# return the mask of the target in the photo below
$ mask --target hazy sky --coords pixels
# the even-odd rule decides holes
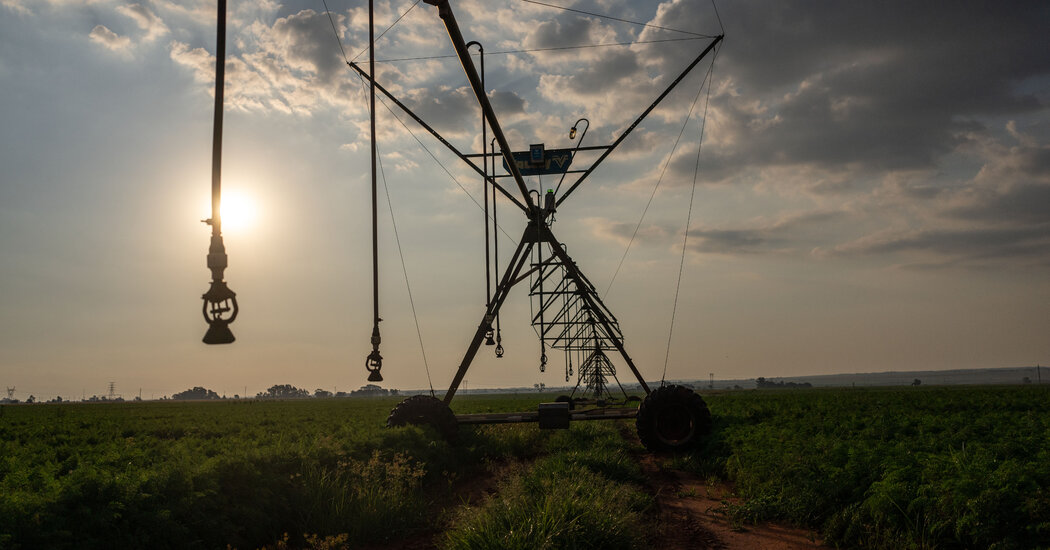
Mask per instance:
[[[204,346],[200,296],[207,288],[208,217],[216,4],[207,0],[0,0],[0,385],[18,387],[17,398],[104,394],[111,380],[125,396],[159,397],[199,384],[229,395],[257,392],[278,383],[349,390],[364,384],[371,320],[367,111],[362,83],[345,65],[321,0],[230,0],[223,180],[228,204],[242,211],[226,213],[227,280],[241,302],[232,346]],[[668,362],[668,378],[744,378],[849,372],[1018,366],[1050,362],[1050,5],[1045,2],[838,2],[725,0],[717,4],[726,37],[715,58],[677,319]],[[584,145],[610,143],[709,42],[657,26],[715,36],[721,29],[709,1],[561,0],[553,3],[651,25],[645,27],[513,0],[452,1],[466,38],[486,45],[486,87],[515,149],[542,141],[548,148],[572,146],[567,131],[580,116],[592,122]],[[658,179],[660,186],[607,300],[626,335],[627,348],[647,379],[660,379],[704,112],[709,57],[559,211],[555,231],[600,291],[608,285]],[[438,158],[440,166],[384,108],[379,108],[380,149],[392,207],[380,201],[384,377],[386,387],[417,388],[428,385],[390,220],[396,220],[433,384],[446,388],[484,309],[482,213],[463,189],[480,201],[480,179],[406,118],[407,125]],[[479,112],[456,59],[380,62],[377,77],[462,149],[479,151]],[[484,347],[467,377],[469,387],[565,383],[558,355],[541,374],[525,288],[518,288],[503,311],[504,359]],[[379,30],[412,8],[377,44],[377,60],[450,55],[449,39],[432,5],[377,1]],[[367,46],[367,4],[360,0],[328,0],[344,48],[351,59]],[[515,239],[523,226],[521,214],[504,207],[499,221]],[[651,43],[586,49],[548,48],[657,40]],[[504,257],[515,243],[503,236]]]

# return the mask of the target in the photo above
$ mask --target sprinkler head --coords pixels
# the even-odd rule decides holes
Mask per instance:
[[[229,327],[229,322],[225,320],[215,320],[208,325],[208,329],[202,341],[206,344],[211,345],[234,343],[235,338]]]
[[[225,282],[220,280],[213,280],[208,290],[203,296],[202,313],[208,325],[208,329],[202,341],[206,344],[212,345],[217,344],[228,344],[234,342],[235,339],[228,325],[236,319],[239,309],[235,293],[229,289]]]
[[[380,382],[384,380],[380,372],[382,365],[382,358],[377,348],[373,350],[366,359],[365,365],[370,374],[367,379],[370,382]]]

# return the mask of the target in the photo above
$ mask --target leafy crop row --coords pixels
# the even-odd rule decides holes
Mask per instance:
[[[744,503],[728,507],[737,520],[779,519],[822,530],[827,542],[846,547],[887,548],[1029,548],[1050,546],[1050,390],[1038,387],[920,388],[738,392],[707,397],[716,422],[715,433],[704,449],[677,463],[707,475],[724,475],[734,481]]]
[[[449,548],[642,547],[652,500],[641,489],[642,476],[632,446],[621,436],[622,423],[577,423],[567,432],[542,432],[529,425],[464,428],[459,443],[447,444],[427,428],[384,429],[384,418],[399,398],[374,399],[38,405],[0,407],[0,548],[179,548],[338,547],[394,541],[450,523],[439,542]],[[736,521],[782,520],[821,530],[827,542],[840,547],[885,548],[1050,548],[1050,390],[1042,387],[924,388],[779,390],[704,394],[715,419],[714,432],[699,451],[672,460],[674,466],[732,479],[742,499],[726,507]],[[522,463],[501,481],[497,493],[480,505],[462,506],[449,516],[434,509],[454,501],[458,481],[483,474],[491,463]],[[542,398],[531,396],[462,397],[453,404],[458,412],[493,412],[532,409]]]
[[[450,487],[450,480],[474,473],[489,459],[536,452],[535,431],[525,432],[517,441],[479,432],[452,446],[422,428],[384,429],[385,417],[398,398],[379,399],[170,403],[74,404],[4,407],[0,419],[0,548],[226,547],[257,548],[280,540],[290,532],[293,546],[302,544],[304,534],[345,535],[350,544],[399,538],[428,524],[427,505]],[[505,399],[502,406],[526,406]]]
[[[445,548],[449,550],[535,550],[568,548],[591,549],[627,549],[644,547],[646,530],[644,513],[652,507],[652,498],[641,490],[642,474],[636,459],[632,456],[616,424],[589,422],[567,431],[553,433],[545,443],[549,454],[537,460],[528,468],[519,469],[503,481],[499,491],[481,506],[462,508],[445,537]]]

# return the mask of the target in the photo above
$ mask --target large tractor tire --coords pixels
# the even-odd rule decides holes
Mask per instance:
[[[680,385],[668,385],[653,390],[640,405],[636,420],[637,433],[644,446],[652,452],[675,452],[693,449],[711,429],[712,423],[710,413],[703,399],[691,389]]]
[[[387,427],[396,427],[410,425],[430,425],[443,437],[448,440],[454,440],[458,434],[458,423],[451,409],[443,401],[429,395],[416,395],[407,398],[393,408],[387,420]]]
[[[555,402],[568,402],[570,411],[575,409],[575,402],[570,396],[566,395],[559,395],[555,400]]]

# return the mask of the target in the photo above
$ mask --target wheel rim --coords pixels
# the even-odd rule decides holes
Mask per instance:
[[[655,427],[655,432],[660,441],[666,444],[673,445],[679,444],[690,439],[695,431],[695,424],[693,416],[688,408],[682,404],[674,404],[661,408],[654,417]]]

